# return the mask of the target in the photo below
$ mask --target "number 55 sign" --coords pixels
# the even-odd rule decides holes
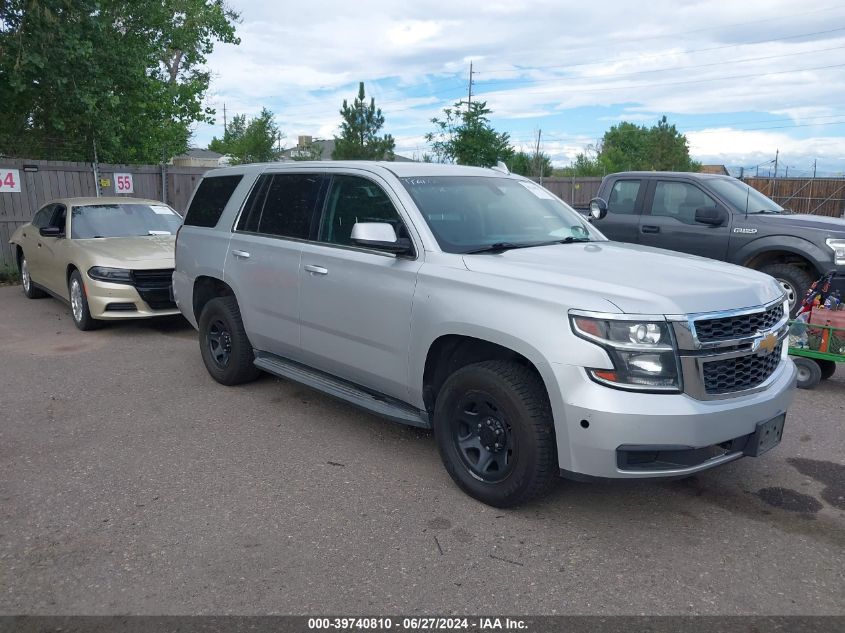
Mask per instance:
[[[133,179],[132,174],[126,173],[114,173],[115,183],[115,189],[116,193],[134,193]]]
[[[21,192],[21,188],[19,170],[15,169],[6,169],[0,168],[0,193]]]

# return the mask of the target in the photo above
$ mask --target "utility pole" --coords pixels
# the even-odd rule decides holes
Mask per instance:
[[[93,153],[94,157],[93,170],[95,185],[96,197],[101,197],[100,177],[98,165],[98,158],[97,154],[96,141],[95,136],[92,140],[93,146]]]
[[[469,113],[471,106],[472,91],[473,81],[473,63],[471,60],[470,65],[469,75],[468,92],[468,101],[467,99],[468,111]]]
[[[224,125],[224,136],[227,130],[227,116],[226,105],[224,101],[223,111]]]
[[[776,152],[776,156],[774,162],[774,177],[777,178],[778,167],[779,149],[777,149]]]
[[[816,177],[816,171],[817,163],[817,159],[814,159],[813,170],[813,179],[817,178]]]
[[[538,133],[535,154],[535,169],[539,178],[540,185],[542,183],[542,173],[540,157],[540,149],[541,133],[542,133],[541,129],[538,129]]]

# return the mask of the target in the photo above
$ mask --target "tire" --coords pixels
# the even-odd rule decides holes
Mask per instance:
[[[204,364],[210,375],[219,383],[230,386],[245,383],[257,379],[261,372],[254,364],[254,356],[253,349],[244,329],[237,301],[232,295],[213,299],[207,303],[201,314],[199,321],[199,337],[200,349]]]
[[[68,283],[68,290],[71,306],[71,311],[74,322],[77,328],[83,331],[88,331],[96,329],[102,326],[102,322],[96,320],[91,316],[84,285],[81,275],[76,269],[71,273]]]
[[[38,299],[48,296],[45,292],[35,286],[30,277],[28,263],[25,255],[22,254],[19,263],[19,268],[21,277],[21,281],[25,296],[30,299]]]
[[[825,359],[816,359],[816,363],[819,365],[821,373],[821,380],[826,380],[832,377],[836,371],[836,363],[833,361]]]
[[[794,317],[814,280],[804,269],[792,264],[773,264],[762,267],[760,271],[770,275],[776,279],[783,289],[789,299],[790,317]]]
[[[822,374],[822,370],[819,365],[814,359],[803,357],[793,357],[793,360],[798,370],[798,374],[797,387],[803,389],[813,389],[819,384]]]
[[[523,503],[544,493],[559,476],[554,427],[551,410],[543,383],[536,373],[518,364],[502,361],[487,361],[463,367],[448,377],[438,394],[434,414],[434,433],[445,468],[457,485],[467,494],[484,503],[496,507],[510,507]],[[500,447],[498,438],[504,438]]]

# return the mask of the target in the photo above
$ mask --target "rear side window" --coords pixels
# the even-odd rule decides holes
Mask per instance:
[[[193,198],[185,218],[184,224],[190,226],[215,227],[232,194],[242,179],[242,175],[207,177],[202,180]]]
[[[634,214],[636,201],[639,194],[641,183],[639,180],[619,180],[613,186],[608,202],[608,212],[618,214]]]
[[[308,239],[324,178],[318,174],[275,174],[269,184],[258,224],[258,232],[263,234],[302,239]],[[253,209],[249,216],[255,215]]]

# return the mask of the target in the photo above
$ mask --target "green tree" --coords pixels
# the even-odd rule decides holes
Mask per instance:
[[[553,175],[553,168],[550,157],[543,152],[537,153],[528,153],[523,151],[519,151],[514,154],[506,164],[511,172],[530,177],[547,177]]]
[[[186,150],[192,123],[212,120],[213,110],[202,104],[211,77],[203,65],[216,42],[239,43],[234,26],[239,16],[219,0],[4,0],[0,24],[0,99],[4,113],[0,120],[0,152],[34,158],[90,160],[95,139],[100,160],[111,162],[158,162]]]
[[[701,165],[690,158],[688,144],[685,136],[663,116],[653,127],[639,126],[629,122],[622,122],[612,127],[606,132],[598,146],[578,155],[574,163],[568,169],[571,175],[592,176],[627,170],[688,171],[697,171]]]
[[[343,119],[340,128],[341,136],[335,138],[335,148],[331,157],[337,160],[394,160],[395,141],[391,135],[379,136],[379,132],[384,124],[384,117],[380,109],[376,108],[374,98],[367,104],[365,95],[364,82],[360,82],[358,94],[351,107],[345,99],[340,112]]]
[[[508,133],[499,133],[490,125],[488,116],[492,111],[486,107],[486,102],[475,101],[467,108],[462,110],[460,101],[451,108],[446,108],[442,119],[434,118],[430,121],[435,125],[435,131],[426,134],[426,139],[431,145],[435,161],[487,167],[496,165],[498,161],[509,161],[514,153]]]
[[[264,107],[259,115],[249,120],[243,115],[235,115],[226,129],[222,139],[214,137],[209,144],[208,149],[230,156],[233,164],[264,162],[272,161],[278,159],[281,151],[280,142],[283,136],[275,122],[273,112]]]

